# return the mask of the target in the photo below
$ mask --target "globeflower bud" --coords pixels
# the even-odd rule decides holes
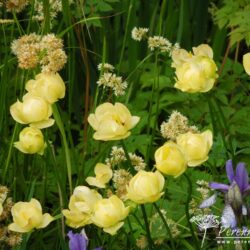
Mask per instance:
[[[188,166],[193,167],[197,166],[204,162],[208,159],[208,154],[212,146],[213,142],[213,136],[211,131],[209,130],[204,131],[206,132],[200,133],[196,133],[188,132],[184,134],[179,135],[177,138],[177,145],[179,145],[184,153],[187,160],[187,162]]]
[[[175,177],[177,177],[182,174],[186,170],[187,166],[187,164],[184,153],[183,153],[181,148],[177,144],[170,141],[166,143],[162,146],[156,150],[155,155],[156,167],[158,170],[164,174],[171,175]]]
[[[127,187],[127,198],[139,204],[150,203],[152,203],[156,201],[162,196],[164,192],[162,192],[165,182],[165,180],[161,173],[157,171],[155,172],[147,172],[143,170],[141,170],[131,179],[128,186]]]
[[[36,228],[36,229],[45,228],[48,224],[54,220],[54,218],[49,214],[48,213],[42,214],[42,209],[41,205],[38,200],[32,198],[30,202],[18,202],[12,207],[11,211],[13,218],[14,222],[9,225],[8,228],[9,230],[22,233],[29,232],[33,229]]]
[[[105,188],[105,184],[109,182],[112,177],[112,171],[110,167],[110,166],[100,163],[98,163],[95,167],[95,173],[96,177],[88,177],[87,176],[86,181],[89,185],[94,186],[101,188]]]
[[[57,101],[65,96],[65,85],[62,79],[58,73],[41,73],[35,76],[35,80],[29,80],[26,84],[25,89],[30,93],[33,95],[38,96],[44,99],[51,104]]]
[[[112,195],[110,198],[97,201],[95,205],[93,210],[93,214],[91,218],[92,222],[99,227],[103,228],[104,232],[106,232],[112,235],[116,234],[117,230],[118,230],[123,226],[124,222],[122,222],[127,216],[129,213],[129,207],[125,207],[123,202],[116,195]]]
[[[217,72],[217,67],[215,63],[212,58],[213,58],[213,52],[211,48],[205,44],[193,48],[194,54],[189,53],[185,50],[181,49],[175,49],[172,54],[173,61],[172,66],[176,68],[176,75],[177,79],[176,80],[175,87],[179,89],[184,92],[194,93],[199,92],[208,92],[213,86],[217,77],[218,77]]]
[[[41,129],[44,128],[52,126],[54,124],[54,120],[49,118],[52,114],[52,110],[51,105],[42,98],[38,96],[35,96],[29,93],[28,93],[23,96],[23,102],[20,102],[19,100],[10,107],[10,112],[14,120],[19,123],[24,124],[30,124],[31,127],[36,127]]]
[[[120,103],[115,103],[114,105],[110,103],[105,103],[98,106],[94,114],[90,114],[88,118],[89,123],[93,128],[96,132],[94,134],[94,139],[99,140],[107,141],[112,140],[118,140],[126,138],[131,134],[130,130],[139,122],[140,118],[136,116],[132,116],[127,107]]]
[[[243,65],[245,70],[248,75],[250,75],[250,53],[246,53],[248,54],[244,54],[243,57]]]
[[[37,154],[43,155],[46,144],[45,144],[43,135],[40,129],[30,127],[26,127],[20,132],[19,137],[19,141],[15,142],[14,145],[17,149],[24,153],[28,154],[32,154],[39,153]]]
[[[66,224],[71,227],[74,228],[78,228],[86,225],[92,223],[90,219],[93,212],[93,209],[95,204],[98,200],[102,199],[102,197],[97,191],[89,189],[88,187],[84,186],[79,186],[74,189],[73,195],[70,197],[69,208],[70,209],[64,209],[62,212],[63,214],[66,218]]]

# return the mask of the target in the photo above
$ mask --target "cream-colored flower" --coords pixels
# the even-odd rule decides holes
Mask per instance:
[[[11,223],[8,227],[9,230],[22,233],[28,232],[35,228],[37,229],[44,228],[51,222],[55,219],[49,214],[48,213],[42,214],[42,209],[41,205],[38,200],[32,198],[30,202],[18,202],[12,207],[11,211],[13,218],[13,223]]]
[[[33,95],[42,97],[44,99],[51,104],[57,101],[65,96],[65,84],[64,82],[58,73],[41,73],[35,76],[35,80],[29,80],[26,84],[25,89],[30,93]]]
[[[23,102],[20,102],[19,100],[10,107],[10,112],[14,120],[19,123],[24,124],[30,124],[31,127],[44,128],[52,126],[54,124],[54,120],[49,118],[52,114],[52,110],[51,105],[42,98],[38,96],[35,96],[29,93],[28,93],[23,96]]]
[[[33,154],[37,153],[41,155],[43,155],[46,144],[45,144],[43,135],[40,129],[31,127],[26,127],[20,132],[19,137],[19,141],[15,142],[14,145],[17,149],[24,153],[29,154]]]
[[[129,130],[131,129],[139,122],[140,118],[136,116],[132,116],[127,107],[120,103],[115,103],[115,105],[109,103],[105,103],[98,106],[94,114],[90,114],[88,118],[89,123],[93,128],[96,132],[94,134],[94,139],[99,140],[107,141],[112,140],[119,140],[128,137],[131,133]]]
[[[165,182],[164,178],[161,173],[157,171],[155,172],[147,172],[143,170],[141,170],[131,179],[128,186],[127,187],[127,198],[139,204],[148,203],[152,203],[156,201],[162,196],[163,192],[162,192]]]
[[[248,75],[250,75],[250,53],[247,53],[243,55],[243,65],[245,70]]]
[[[174,49],[172,53],[172,58],[173,60],[172,67],[176,68],[176,82],[175,87],[179,89],[184,92],[194,93],[199,92],[206,92],[210,90],[214,85],[215,81],[218,76],[217,71],[217,67],[213,59],[213,52],[210,46],[206,44],[202,44],[197,47],[193,47],[193,54],[183,49]]]
[[[187,166],[187,162],[185,158],[185,156],[180,146],[179,146],[175,143],[169,141],[162,146],[156,150],[155,154],[156,168],[161,172],[168,175],[173,175],[171,176],[177,177],[182,174],[186,170]]]
[[[216,70],[217,72],[217,67],[213,60],[211,58],[202,56],[194,56],[193,58],[182,64],[176,68],[176,74],[177,80],[175,84],[175,88],[177,88],[184,92],[194,93],[199,92],[208,92],[214,85],[215,81],[217,77]]]
[[[88,177],[87,176],[86,181],[89,185],[94,186],[101,188],[105,188],[105,184],[109,182],[111,180],[112,176],[112,171],[110,166],[101,163],[97,163],[94,170],[96,177]]]
[[[213,57],[213,51],[211,47],[209,45],[205,44],[202,44],[197,47],[193,47],[192,50],[193,48],[193,54],[196,56],[203,56],[208,57],[212,59]]]
[[[103,228],[104,231],[112,235],[116,234],[117,230],[118,230],[123,226],[124,222],[122,222],[127,216],[129,213],[129,207],[125,207],[123,202],[116,195],[112,195],[110,198],[106,199],[99,200],[95,205],[93,211],[94,209],[94,212],[91,218],[93,223],[99,227]]]
[[[212,146],[213,142],[213,136],[211,131],[209,130],[204,131],[206,132],[200,133],[196,133],[188,132],[177,137],[177,143],[182,149],[185,154],[187,161],[188,166],[193,167],[200,165],[208,159],[208,154]]]
[[[63,214],[66,218],[66,224],[71,227],[74,228],[78,228],[92,223],[91,220],[91,215],[93,212],[93,208],[95,204],[98,200],[102,199],[102,197],[97,191],[89,189],[88,187],[84,186],[79,186],[74,189],[73,195],[70,197],[69,208],[70,209],[64,209],[62,212]]]
[[[190,60],[193,56],[191,53],[183,49],[179,48],[175,48],[172,52],[172,59],[173,61],[171,66],[176,68],[186,62]]]

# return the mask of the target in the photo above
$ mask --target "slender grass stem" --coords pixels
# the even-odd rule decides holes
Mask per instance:
[[[146,212],[144,204],[141,204],[141,208],[143,216],[143,217],[145,224],[146,232],[149,245],[149,250],[153,250],[154,249],[154,245],[153,241],[151,237],[149,225]]]
[[[183,31],[184,19],[184,1],[186,0],[181,0],[180,12],[179,17],[179,25],[177,33],[177,42],[180,43],[181,43]]]
[[[188,186],[188,194],[185,206],[185,210],[188,226],[189,226],[192,237],[194,240],[194,245],[195,249],[199,250],[200,249],[199,246],[197,237],[195,233],[194,234],[194,230],[191,222],[190,221],[189,206],[190,200],[191,202],[192,188],[192,183],[189,177],[186,173],[184,173],[184,177],[186,178]]]
[[[16,122],[14,129],[11,140],[9,145],[9,149],[8,152],[5,166],[3,171],[2,180],[2,184],[6,183],[5,182],[6,175],[8,170],[12,154],[13,144],[16,137],[17,130],[18,126],[18,125]]]
[[[129,165],[129,169],[132,169],[133,168],[130,157],[129,158],[129,154],[125,144],[123,140],[121,140],[121,142],[123,149],[125,153],[125,155]]]
[[[171,231],[166,220],[163,215],[161,211],[155,202],[154,204],[153,202],[153,205],[155,208],[157,212],[161,218],[163,222],[169,236],[170,241],[171,245],[171,249],[173,250],[176,249],[175,246]]]
[[[70,194],[72,193],[72,182],[71,171],[72,167],[71,164],[70,153],[68,145],[65,131],[64,127],[60,114],[56,105],[55,103],[52,107],[53,109],[53,113],[55,120],[60,132],[62,137],[63,145],[65,153],[66,162],[67,170],[68,180],[69,184]]]
[[[123,58],[125,50],[125,48],[127,37],[129,24],[132,10],[133,6],[133,4],[134,0],[130,0],[129,3],[128,13],[127,18],[125,30],[124,38],[123,40],[121,52],[118,66],[118,75],[119,75],[121,67],[121,65]]]

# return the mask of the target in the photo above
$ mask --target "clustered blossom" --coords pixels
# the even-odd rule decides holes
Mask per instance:
[[[6,246],[13,247],[21,244],[22,238],[22,234],[18,233],[8,230],[8,223],[10,219],[11,214],[11,210],[14,204],[11,197],[7,197],[9,190],[6,186],[0,186],[0,245],[2,246]]]
[[[105,159],[106,164],[112,167],[114,167],[127,160],[125,154],[125,153],[122,147],[113,146],[110,155],[110,157]],[[146,166],[146,163],[145,163],[143,158],[135,154],[131,153],[129,153],[129,157],[132,165],[136,171],[144,170]]]
[[[170,116],[167,122],[163,122],[161,125],[160,130],[163,138],[168,139],[175,141],[178,135],[185,133],[189,131],[194,132],[198,132],[198,129],[194,126],[189,126],[187,117],[183,116],[180,112],[176,111],[173,111]]]
[[[49,7],[50,5],[49,11],[50,17],[50,21],[54,20],[57,16],[59,12],[62,12],[62,0],[49,0]],[[35,0],[34,6],[35,14],[32,18],[35,20],[42,21],[44,20],[44,14],[43,1],[41,0]],[[70,5],[74,2],[71,0],[68,1],[69,5]]]
[[[161,36],[152,36],[154,37],[149,37],[148,40],[148,46],[151,51],[154,51],[156,49],[160,49],[161,52],[171,52],[172,48],[172,43],[167,39]]]
[[[103,63],[105,64],[100,63],[97,68],[98,68],[99,71],[109,72],[113,72],[114,70],[114,66],[108,63]]]
[[[20,12],[29,4],[30,0],[7,0],[5,3],[7,11],[12,12],[10,11],[14,11],[18,13]]]
[[[171,115],[168,121],[161,124],[161,132],[163,137],[169,140],[155,151],[156,168],[164,174],[171,175],[176,178],[186,171],[187,166],[192,167],[198,166],[204,162],[208,159],[208,154],[212,146],[213,142],[213,136],[211,131],[207,130],[203,132],[199,132],[195,126],[188,126],[188,119],[177,111],[174,111]]]
[[[103,85],[104,87],[108,87],[112,89],[113,90],[115,95],[118,96],[122,96],[125,94],[125,90],[126,90],[128,85],[127,82],[122,80],[122,77],[115,75],[117,74],[106,72],[104,72],[104,74],[100,76],[99,81],[98,79],[97,83],[99,86]],[[107,72],[107,68],[105,68],[106,70]],[[110,71],[110,68],[109,69]]]
[[[132,176],[127,170],[123,169],[118,169],[120,170],[115,170],[113,176],[113,180],[114,186],[116,190],[115,191],[116,195],[121,199],[124,200],[126,199],[127,191],[126,187],[129,183],[132,178]]]
[[[7,24],[14,23],[14,20],[12,19],[0,19],[0,24]]]
[[[129,153],[129,157],[132,165],[136,171],[144,170],[146,166],[146,163],[145,163],[143,158],[139,156],[138,156],[135,154]]]
[[[27,69],[34,68],[39,65],[40,65],[43,73],[54,73],[60,71],[63,67],[67,61],[67,57],[63,49],[63,43],[62,39],[58,38],[53,34],[49,34],[42,36],[33,33],[28,35],[25,35],[18,39],[13,41],[11,47],[12,53],[16,55],[18,60],[18,64],[20,68]]]
[[[147,34],[149,30],[148,28],[144,28],[138,27],[140,28],[134,27],[131,33],[132,39],[137,40],[135,41],[140,41],[144,39],[145,38],[147,38]]]

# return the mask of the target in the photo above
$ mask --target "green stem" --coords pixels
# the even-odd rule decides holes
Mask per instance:
[[[193,227],[191,222],[190,221],[189,206],[190,200],[191,202],[192,188],[192,183],[189,177],[186,173],[184,173],[184,177],[186,178],[188,185],[188,193],[187,200],[185,206],[185,210],[188,226],[189,226],[192,237],[194,240],[195,247],[197,250],[201,249],[199,247],[197,236],[195,235]]]
[[[133,6],[133,0],[130,0],[129,2],[129,6],[127,18],[126,24],[124,37],[121,51],[118,67],[118,76],[120,72],[120,70],[121,64],[123,59],[125,48],[127,37],[128,32],[128,28],[130,20],[130,18]]]
[[[6,183],[5,182],[5,179],[9,166],[11,158],[12,153],[13,145],[15,139],[18,126],[18,125],[16,122],[14,129],[11,140],[9,147],[7,158],[4,170],[3,169],[2,184]]]
[[[72,184],[71,169],[72,169],[70,157],[70,153],[68,145],[65,131],[61,117],[57,107],[55,103],[52,107],[53,110],[53,114],[57,125],[60,131],[62,137],[63,145],[65,153],[66,163],[67,168],[67,172],[69,184],[70,194],[72,194]]]
[[[216,106],[218,110],[220,115],[219,114],[218,118],[221,118],[222,123],[224,127],[227,131],[229,135],[228,142],[229,140],[229,145],[232,156],[233,159],[234,157],[234,151],[232,142],[231,137],[229,133],[229,127],[225,116],[222,109],[219,104],[217,100],[215,98],[214,100],[215,106]]]
[[[149,225],[146,212],[144,204],[141,204],[141,208],[143,216],[143,217],[145,224],[147,237],[149,245],[149,250],[150,250],[154,249],[154,245],[153,241],[151,237]]]
[[[152,133],[151,132],[150,142],[147,149],[146,159],[146,163],[149,164],[150,155],[153,142],[158,119],[159,107],[160,92],[159,87],[159,79],[158,60],[158,53],[156,53],[155,58],[155,74],[156,72],[154,83],[153,85],[151,98],[150,105],[149,115],[148,119],[148,123],[147,136],[149,136],[150,126],[151,117],[152,113],[153,105],[154,100],[156,100],[156,110]],[[156,90],[156,98],[154,98],[154,93]]]
[[[166,220],[163,215],[161,211],[155,202],[154,204],[153,202],[153,205],[161,218],[163,222],[169,236],[171,244],[171,248],[172,250],[176,249],[175,246],[171,231]]]
[[[129,165],[129,169],[133,169],[133,166],[130,158],[129,155],[128,151],[123,140],[121,140],[122,147],[125,153],[125,155]]]
[[[180,12],[179,17],[179,25],[177,35],[177,42],[180,43],[181,43],[183,30],[184,12],[184,0],[181,0]]]

